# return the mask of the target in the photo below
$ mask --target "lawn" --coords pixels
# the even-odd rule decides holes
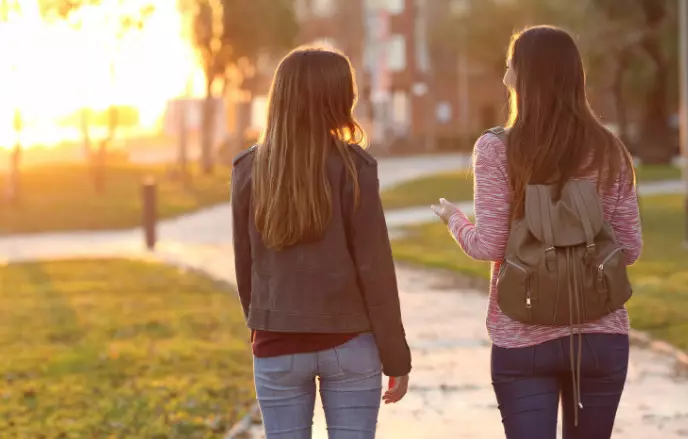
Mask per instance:
[[[469,201],[473,199],[473,176],[470,170],[466,169],[457,171],[432,175],[403,183],[381,192],[381,197],[385,209],[393,209],[429,205],[437,202],[438,198],[443,197],[451,201]]]
[[[141,184],[145,177],[153,176],[158,184],[158,214],[160,219],[173,217],[229,200],[230,169],[219,166],[211,176],[194,175],[191,188],[184,190],[182,183],[168,176],[165,166],[135,165],[124,162],[109,165],[106,172],[106,188],[104,194],[96,193],[90,177],[89,169],[86,165],[70,164],[35,167],[26,169],[21,176],[21,201],[19,205],[8,205],[4,195],[0,193],[0,233],[28,233],[57,231],[118,229],[135,227],[141,225]],[[0,174],[0,182],[4,182],[4,176]]]
[[[0,429],[2,437],[25,438],[218,438],[242,413],[242,405],[253,399],[251,355],[240,306],[231,289],[204,276],[157,264],[117,260],[7,264],[0,267],[0,344],[3,348],[0,363]]]
[[[406,182],[382,192],[382,198],[385,208],[390,209],[429,205],[437,202],[438,198],[443,197],[453,201],[470,201],[473,197],[473,176],[470,168],[458,171],[433,175]],[[636,170],[638,182],[653,182],[680,179],[681,173],[679,168],[669,165],[643,165]]]
[[[676,195],[645,197],[642,204],[644,235],[644,250],[641,258],[630,270],[631,279],[634,285],[634,295],[628,305],[633,327],[670,342],[683,349],[688,351],[688,249],[682,249],[684,225],[684,201],[682,196]],[[407,237],[393,242],[394,256],[399,260],[433,267],[453,270],[467,276],[485,279],[489,278],[489,264],[475,261],[464,255],[450,237],[444,225],[437,222],[409,228]]]

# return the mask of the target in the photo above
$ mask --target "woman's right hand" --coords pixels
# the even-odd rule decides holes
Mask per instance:
[[[401,400],[406,394],[408,390],[409,380],[409,374],[399,377],[390,377],[390,386],[383,396],[385,404],[395,403]]]

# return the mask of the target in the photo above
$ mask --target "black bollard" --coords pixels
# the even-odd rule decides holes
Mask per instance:
[[[142,184],[142,217],[144,236],[146,247],[149,250],[154,250],[156,242],[157,208],[157,187],[155,179],[152,177],[147,177]]]

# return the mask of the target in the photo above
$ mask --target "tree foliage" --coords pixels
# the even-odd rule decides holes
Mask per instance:
[[[183,8],[193,13],[193,37],[199,55],[203,63],[208,82],[223,78],[228,68],[236,65],[242,58],[253,64],[261,53],[275,54],[283,52],[292,46],[298,31],[298,27],[294,14],[292,0],[183,0]]]
[[[39,0],[39,8],[45,20],[63,20],[71,23],[74,28],[83,29],[85,23],[84,18],[80,13],[84,8],[95,6],[102,8],[110,7],[101,11],[100,15],[91,19],[100,21],[87,24],[93,27],[106,26],[113,29],[112,40],[116,51],[116,43],[129,32],[142,29],[145,23],[155,11],[154,4],[129,0],[117,0],[113,2],[106,2],[102,0]],[[120,123],[120,108],[112,102],[107,111],[107,135],[98,141],[98,147],[93,149],[90,134],[93,113],[90,108],[83,108],[81,112],[81,125],[84,147],[91,165],[93,182],[97,192],[102,193],[105,189],[105,173],[107,150],[114,139]],[[114,83],[116,72],[115,60],[117,54],[113,52],[111,56],[109,69]]]
[[[193,31],[194,41],[205,72],[206,80],[206,99],[202,114],[201,167],[206,174],[212,172],[213,123],[214,117],[213,88],[217,80],[227,83],[230,73],[238,70],[245,76],[255,66],[261,54],[274,55],[283,52],[292,46],[298,31],[292,0],[182,0],[182,10],[193,12]]]
[[[506,50],[513,32],[530,25],[551,24],[566,28],[576,37],[586,64],[589,87],[600,91],[611,90],[614,96],[616,117],[622,136],[629,142],[629,126],[636,126],[638,144],[643,147],[640,151],[646,160],[663,162],[670,159],[673,147],[668,121],[676,106],[677,74],[677,59],[676,0],[590,0],[578,1],[530,0],[509,1],[499,0],[464,0],[464,12],[442,20],[435,28],[431,37],[436,60],[441,63],[448,51],[464,50],[472,61],[499,72],[503,70]]]

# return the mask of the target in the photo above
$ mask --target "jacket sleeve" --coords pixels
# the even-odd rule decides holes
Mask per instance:
[[[402,322],[400,302],[395,270],[386,222],[380,197],[377,164],[366,163],[359,171],[360,200],[357,208],[353,206],[353,201],[349,201],[348,224],[349,244],[357,271],[359,285],[363,295],[380,355],[385,376],[404,376],[411,370],[411,357]],[[347,199],[354,197],[349,193]]]
[[[250,186],[242,181],[240,168],[234,167],[231,180],[231,205],[233,236],[233,243],[237,288],[245,318],[248,319],[251,297],[251,268],[252,260],[249,233],[250,197]]]

